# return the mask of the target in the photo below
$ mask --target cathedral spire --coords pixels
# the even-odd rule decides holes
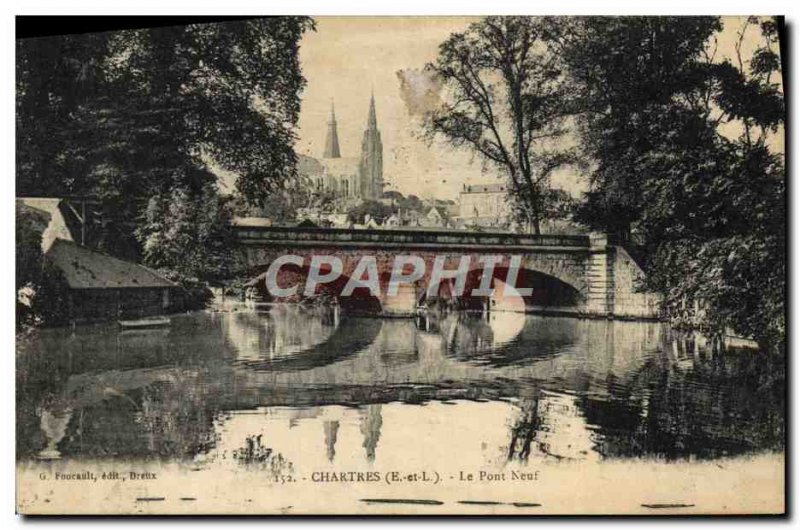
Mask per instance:
[[[383,191],[383,149],[380,132],[378,128],[377,123],[374,94],[371,94],[367,126],[363,133],[360,168],[360,186],[362,198],[377,199],[381,198]]]
[[[372,91],[371,94],[369,112],[367,128],[371,130],[377,130],[377,120],[376,115],[374,95],[374,91]]]
[[[333,101],[331,101],[331,111],[330,118],[327,124],[327,131],[323,158],[339,158],[341,157],[338,137],[337,126]]]

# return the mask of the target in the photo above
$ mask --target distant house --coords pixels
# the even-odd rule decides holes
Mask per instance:
[[[401,210],[400,213],[401,224],[404,226],[408,226],[412,227],[421,225],[419,221],[423,214],[415,210]]]
[[[381,223],[377,219],[372,217],[370,214],[366,214],[365,217],[364,228],[370,229],[374,229],[381,228]]]
[[[460,216],[460,205],[454,201],[449,201],[441,205],[446,213],[447,217],[451,219]]]
[[[508,191],[505,185],[500,183],[488,183],[486,184],[465,185],[459,196],[459,217],[465,220],[468,225],[480,227],[501,227],[507,224],[511,216]]]
[[[401,226],[402,223],[400,218],[397,214],[393,214],[384,221],[383,226],[385,228],[392,228]]]
[[[350,222],[346,213],[331,213],[326,216],[325,220],[330,223],[330,226],[336,228],[346,228],[350,226]]]
[[[488,217],[472,217],[468,218],[460,219],[460,226],[467,230],[516,233],[523,229],[506,218]]]
[[[418,222],[420,226],[427,227],[447,227],[447,217],[445,209],[440,206],[433,206],[427,212],[424,217],[420,218]]]
[[[176,297],[181,291],[179,286],[149,268],[94,251],[67,240],[55,239],[45,254],[45,262],[59,271],[66,285],[68,303],[67,316],[71,321],[94,321],[121,318],[136,318],[163,314],[176,307]]]

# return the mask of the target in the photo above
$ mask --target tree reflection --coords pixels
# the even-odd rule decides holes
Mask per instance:
[[[335,448],[340,424],[338,420],[326,420],[323,424],[325,439],[326,455],[329,462],[333,462],[336,453]]]
[[[527,462],[530,455],[532,442],[534,441],[540,428],[541,422],[539,415],[539,392],[536,392],[534,397],[520,400],[518,417],[511,429],[511,439],[508,450],[507,461],[518,460]]]
[[[272,480],[278,481],[283,477],[293,474],[294,470],[294,465],[280,453],[276,452],[270,447],[266,447],[262,441],[262,434],[245,436],[245,445],[233,451],[232,455],[233,459],[241,464],[250,468],[255,468],[266,471]]]
[[[606,457],[624,457],[647,455],[670,460],[685,457],[713,458],[767,449],[783,450],[785,431],[785,362],[782,356],[719,347],[702,350],[693,339],[673,337],[665,342],[664,349],[668,354],[649,359],[623,381],[619,381],[608,389],[608,397],[601,399],[586,394],[577,401],[588,421],[597,426],[598,452]]]
[[[363,447],[365,448],[367,461],[371,463],[375,460],[376,450],[381,435],[382,417],[381,411],[383,406],[379,404],[371,404],[365,406],[361,411],[360,430],[363,436]]]

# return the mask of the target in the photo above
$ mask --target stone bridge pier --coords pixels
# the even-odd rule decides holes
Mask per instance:
[[[272,227],[254,226],[234,220],[240,256],[249,275],[257,281],[263,281],[270,264],[280,256],[290,254],[302,259],[303,266],[294,271],[292,278],[278,278],[278,282],[298,283],[309,273],[312,256],[337,256],[343,264],[342,278],[334,288],[341,290],[349,278],[359,271],[358,262],[367,255],[375,261],[380,278],[380,293],[374,301],[384,315],[407,316],[415,314],[416,308],[448,295],[455,281],[444,281],[441,288],[433,295],[427,291],[435,259],[443,260],[445,270],[457,269],[465,256],[469,256],[468,293],[479,284],[487,255],[497,257],[493,278],[493,293],[469,307],[601,318],[658,319],[658,300],[655,295],[638,291],[644,273],[622,247],[610,244],[605,235],[542,235],[440,231],[331,229],[305,227]],[[419,256],[425,262],[425,274],[413,284],[400,284],[396,294],[387,295],[387,285],[396,256]],[[519,263],[519,271],[513,287],[531,291],[521,296],[513,290],[505,287],[512,261]]]

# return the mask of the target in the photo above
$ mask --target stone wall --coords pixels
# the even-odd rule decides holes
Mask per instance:
[[[615,246],[612,251],[614,256],[612,269],[614,278],[613,293],[614,306],[613,311],[614,316],[626,318],[658,318],[660,312],[659,308],[660,300],[656,293],[641,292],[641,284],[644,278],[644,272],[623,247]]]

